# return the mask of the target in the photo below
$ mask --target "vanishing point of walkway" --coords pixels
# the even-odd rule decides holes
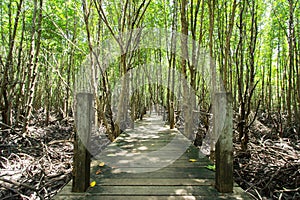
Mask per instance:
[[[72,193],[71,190],[72,183],[69,183],[56,197],[56,199],[85,199],[138,200],[149,199],[153,200],[168,199],[250,199],[244,191],[236,185],[232,194],[224,194],[218,193],[214,186],[215,178],[214,180],[215,173],[205,167],[211,164],[207,158],[187,139],[178,130],[171,130],[167,127],[159,116],[153,115],[147,117],[142,121],[136,122],[134,130],[128,130],[122,134],[102,152],[94,158],[91,164],[91,181],[95,181],[96,185],[88,189],[86,193]]]

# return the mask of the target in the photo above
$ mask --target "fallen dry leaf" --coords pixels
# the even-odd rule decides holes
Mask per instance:
[[[103,172],[99,169],[100,170],[97,170],[95,174],[98,175]]]
[[[189,162],[196,162],[198,160],[194,159],[189,159]]]
[[[102,162],[98,165],[101,167],[102,167],[106,164],[103,162]]]

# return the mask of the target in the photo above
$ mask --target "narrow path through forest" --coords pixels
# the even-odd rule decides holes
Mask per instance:
[[[135,123],[135,128],[126,131],[118,137],[116,141],[111,144],[95,158],[91,165],[91,182],[95,181],[96,185],[87,189],[87,193],[71,193],[71,182],[58,194],[57,199],[80,199],[84,198],[95,199],[195,199],[250,199],[243,190],[235,185],[233,194],[224,194],[218,193],[214,186],[214,179],[215,173],[207,168],[211,163],[188,139],[175,129],[171,130],[167,127],[159,116],[153,114],[148,116],[143,120]]]

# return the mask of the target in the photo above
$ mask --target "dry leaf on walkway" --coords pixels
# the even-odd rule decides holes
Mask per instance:
[[[198,160],[194,159],[189,159],[189,162],[196,162]]]
[[[101,167],[102,167],[106,164],[103,162],[102,162],[98,165]]]
[[[97,170],[95,174],[98,175],[103,172],[99,169],[100,170]]]

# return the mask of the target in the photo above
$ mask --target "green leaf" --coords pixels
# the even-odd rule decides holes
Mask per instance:
[[[216,170],[216,166],[214,165],[209,165],[205,167],[208,169],[214,171]]]

